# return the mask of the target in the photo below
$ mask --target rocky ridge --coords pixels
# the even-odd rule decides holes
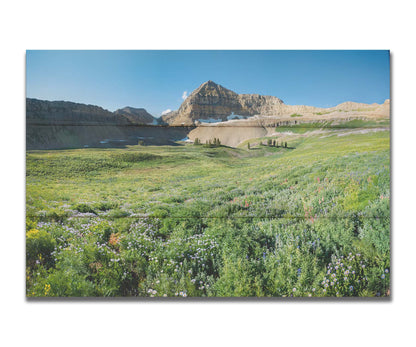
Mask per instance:
[[[156,118],[154,117],[150,114],[143,108],[124,107],[124,108],[114,111],[114,114],[118,115],[123,116],[135,124],[141,124],[156,125],[158,124]]]
[[[213,123],[217,125],[226,125],[221,123],[226,123],[233,122],[232,125],[240,124],[252,125],[260,123],[268,123],[272,124],[292,116],[299,115],[303,117],[302,121],[310,118],[317,119],[332,117],[338,118],[340,116],[345,118],[345,112],[349,112],[351,117],[370,116],[368,117],[376,116],[389,117],[389,110],[390,102],[388,99],[383,105],[375,104],[367,104],[351,102],[345,102],[334,107],[328,108],[320,108],[311,106],[299,105],[287,105],[279,98],[272,96],[267,96],[256,94],[238,94],[212,81],[207,81],[194,90],[182,104],[179,109],[162,116],[162,120],[169,125],[196,125]]]
[[[26,98],[26,120],[28,124],[47,125],[128,125],[153,124],[157,120],[144,109],[137,109],[129,107],[112,112],[106,110],[101,107],[93,105],[89,105],[65,101],[50,101]]]

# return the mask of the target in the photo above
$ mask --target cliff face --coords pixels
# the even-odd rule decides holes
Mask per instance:
[[[156,125],[158,121],[143,108],[124,107],[126,108],[119,109],[114,112],[114,114],[125,117],[126,118],[130,121],[135,124],[141,124]]]
[[[149,124],[155,124],[155,119],[144,109],[124,108],[114,113],[97,106],[61,101],[47,101],[27,98],[26,103],[26,149],[76,148],[92,146],[98,147],[115,146],[130,144],[137,144],[139,139],[147,144],[171,144],[173,140],[179,140],[185,137],[189,129],[176,129],[167,132],[164,128],[151,126]]]

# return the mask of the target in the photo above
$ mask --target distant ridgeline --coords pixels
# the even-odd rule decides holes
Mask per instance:
[[[62,101],[46,101],[26,98],[26,119],[28,124],[39,125],[130,125],[136,125],[157,124],[157,120],[144,109],[139,109],[130,107],[126,107],[113,112],[104,109],[98,106]]]
[[[287,105],[278,97],[253,94],[238,94],[211,81],[207,81],[192,92],[181,105],[179,109],[168,113],[159,118],[155,118],[142,108],[127,107],[111,112],[98,106],[62,101],[46,101],[26,98],[26,149],[48,149],[94,147],[108,147],[143,144],[148,145],[176,145],[181,139],[188,138],[193,141],[197,138],[204,142],[217,137],[223,145],[236,146],[247,139],[271,135],[276,127],[289,126],[316,128],[315,124],[330,124],[337,126],[356,120],[372,121],[374,125],[384,120],[384,125],[390,114],[390,100],[386,100],[383,104],[369,104],[346,102],[331,108],[321,108],[301,105],[295,106]]]
[[[131,145],[137,145],[139,142],[149,144],[161,145],[171,144],[185,137],[191,129],[178,127],[170,127],[169,131],[161,125],[160,120],[155,118],[142,108],[127,107],[111,112],[98,106],[62,101],[46,101],[26,98],[26,149],[49,149],[95,147],[109,147]]]

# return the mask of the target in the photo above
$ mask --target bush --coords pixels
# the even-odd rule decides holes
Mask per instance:
[[[29,266],[33,266],[38,263],[43,264],[49,267],[53,265],[53,259],[51,254],[54,250],[56,243],[52,236],[44,230],[30,229],[26,234],[26,261]]]
[[[93,210],[94,209],[97,209],[101,211],[106,211],[108,210],[117,208],[119,205],[118,203],[114,202],[100,202],[92,205]]]
[[[81,213],[92,213],[96,214],[95,210],[89,205],[84,203],[80,203],[75,206],[74,209]]]

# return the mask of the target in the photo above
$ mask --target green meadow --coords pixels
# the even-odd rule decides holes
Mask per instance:
[[[179,146],[133,146],[115,149],[79,149],[28,151],[26,155],[26,292],[29,297],[133,296],[148,297],[301,297],[390,296],[390,131],[383,131],[340,135],[335,129],[325,134],[285,136],[289,148],[262,146],[231,148],[222,146],[210,148],[201,145],[183,144]]]

